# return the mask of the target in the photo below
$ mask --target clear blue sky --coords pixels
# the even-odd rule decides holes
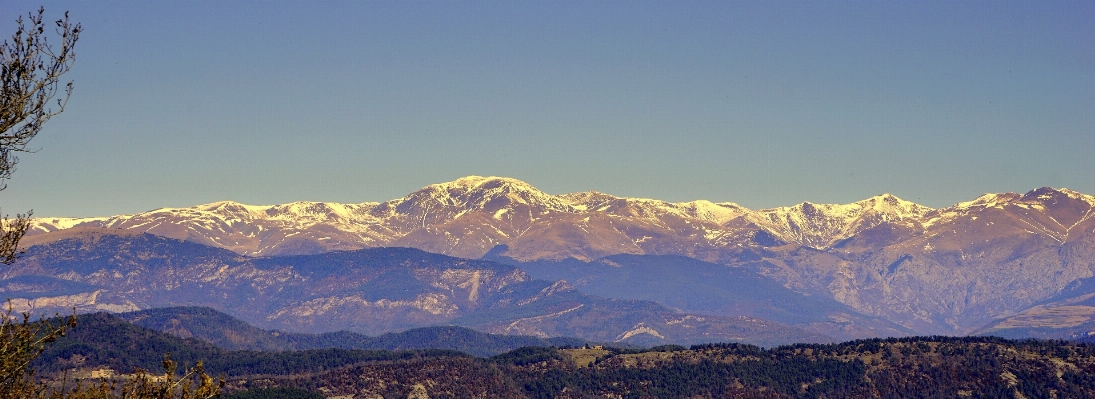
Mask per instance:
[[[44,6],[52,19],[66,10],[85,27],[71,79],[77,86],[67,109],[43,130],[0,198],[5,214],[33,209],[38,216],[89,216],[128,213],[230,199],[256,205],[299,200],[357,202],[395,199],[425,185],[473,174],[518,177],[550,193],[596,190],[613,194],[678,201],[706,199],[762,208],[803,202],[845,203],[886,192],[930,206],[945,206],[989,192],[1025,191],[1045,185],[1095,193],[1095,2],[916,1],[904,2],[811,1],[807,2],[158,2],[34,2],[6,0],[0,6],[0,34],[11,35],[16,15]]]

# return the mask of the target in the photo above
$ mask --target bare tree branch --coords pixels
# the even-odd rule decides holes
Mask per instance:
[[[67,11],[63,19],[55,21],[54,31],[60,38],[60,48],[55,51],[46,32],[43,7],[36,13],[29,13],[26,22],[21,16],[16,20],[17,28],[10,41],[5,40],[0,46],[0,133],[0,181],[10,178],[18,161],[15,152],[27,152],[27,143],[37,135],[45,121],[63,111],[73,87],[71,82],[63,85],[64,97],[56,99],[56,108],[51,108],[50,103],[61,90],[60,77],[71,69],[75,57],[74,46],[82,30],[80,24],[70,22]],[[0,182],[0,191],[5,187]]]
[[[59,48],[54,48],[47,33],[43,7],[36,12],[28,13],[26,21],[21,15],[16,21],[17,28],[10,41],[6,40],[0,45],[0,191],[6,188],[5,180],[9,179],[15,170],[18,162],[17,152],[34,152],[26,147],[38,133],[46,121],[63,111],[73,89],[72,81],[62,85],[59,78],[71,69],[75,56],[74,47],[82,30],[80,23],[70,23],[67,11],[62,19],[55,21],[53,30],[60,40]],[[18,243],[29,227],[29,212],[14,219],[0,218],[0,263],[11,264],[19,254]],[[55,99],[62,90],[65,95]]]

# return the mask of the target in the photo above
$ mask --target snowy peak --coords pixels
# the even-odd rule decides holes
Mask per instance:
[[[915,218],[921,218],[933,210],[933,208],[928,207],[911,202],[903,200],[891,194],[887,193],[854,203],[866,211],[873,212],[886,218],[887,221],[897,221]]]
[[[220,201],[212,203],[199,205],[191,207],[196,210],[226,214],[243,214],[258,213],[268,207],[247,205],[233,201]],[[160,208],[163,209],[172,209],[170,208]]]
[[[80,226],[88,226],[101,227],[110,217],[73,218],[64,217],[51,217],[47,218],[35,218],[32,222],[27,234],[37,234],[68,229]]]
[[[1006,204],[1011,203],[1020,198],[1020,194],[1010,193],[986,193],[971,201],[961,202],[949,208],[940,209],[943,211],[966,211],[973,208],[999,208]]]
[[[1085,202],[1094,207],[1095,207],[1095,196],[1081,193],[1066,188],[1062,188],[1057,190],[1059,192],[1071,198],[1080,200]]]
[[[449,182],[429,185],[413,193],[408,197],[413,197],[421,195],[428,195],[454,199],[460,201],[467,201],[477,196],[511,195],[529,200],[536,198],[543,199],[551,196],[546,194],[527,183],[517,179],[501,177],[492,177],[468,176]]]
[[[716,204],[706,200],[701,200],[679,203],[672,203],[660,200],[639,198],[630,198],[618,197],[594,191],[564,194],[557,197],[568,203],[577,210],[585,212],[601,212],[618,216],[631,217],[657,218],[669,216],[685,219],[694,219],[721,224],[738,217],[749,211],[748,209],[736,204],[728,202]]]
[[[528,207],[544,212],[576,212],[577,210],[564,200],[543,192],[522,181],[510,178],[470,176],[451,182],[429,185],[401,199],[390,201],[382,205],[384,209],[403,214],[421,215],[433,211],[456,215],[469,211],[482,211],[492,213],[522,207]]]
[[[226,223],[249,223],[261,220],[297,223],[309,225],[324,222],[343,222],[360,221],[369,219],[366,211],[377,205],[375,203],[351,204],[300,201],[286,204],[259,206],[242,204],[234,201],[221,201],[187,208],[162,208],[140,214],[130,216],[125,219],[144,219],[154,215],[214,220]]]
[[[320,202],[301,202],[292,203],[259,208],[266,218],[291,221],[296,220],[333,221],[337,220],[354,221],[366,221],[374,219],[367,212],[379,204],[375,203],[347,204]]]
[[[623,198],[595,191],[589,191],[585,192],[579,192],[560,195],[557,197],[563,200],[576,209],[583,211],[597,209],[613,201],[619,200]]]
[[[719,224],[723,224],[739,217],[751,211],[746,208],[732,202],[715,203],[705,200],[697,200],[695,201],[675,204],[675,207],[691,218],[713,222]]]
[[[1033,207],[1038,208],[1073,205],[1095,207],[1095,196],[1081,193],[1066,188],[1058,189],[1047,187],[1042,187],[1023,194],[1013,193],[987,193],[971,201],[959,203],[952,207],[940,210],[965,211],[976,208],[996,208],[1001,209],[1006,206],[1019,206],[1028,208]]]
[[[1016,212],[1023,214],[1033,225],[1062,242],[1067,241],[1073,228],[1090,220],[1095,213],[1091,196],[1084,195],[1070,190],[1064,189],[1059,190],[1048,187],[1044,187],[1028,192],[1017,200],[1015,206],[1023,210]]]
[[[797,243],[819,249],[824,249],[859,232],[876,226],[882,223],[897,223],[919,219],[931,212],[931,208],[903,200],[890,194],[884,194],[849,204],[816,204],[805,202],[794,206],[766,209],[749,214],[747,218],[784,241]]]
[[[929,228],[939,225],[977,221],[976,225],[992,225],[996,235],[1006,230],[1001,226],[1010,226],[1018,231],[1047,237],[1059,243],[1067,242],[1079,232],[1088,231],[1095,231],[1095,197],[1066,189],[1056,189],[1049,187],[1042,187],[1023,194],[1013,193],[985,194],[972,201],[959,203],[951,207],[939,209],[927,217],[924,226]]]
[[[1070,190],[1066,188],[1056,189],[1049,187],[1043,187],[1028,192],[1019,198],[1019,201],[1030,204],[1040,204],[1051,207],[1056,206],[1069,206],[1066,204],[1073,204],[1078,205],[1082,203],[1088,206],[1095,206],[1095,197]]]
[[[1049,187],[1042,187],[1023,194],[1013,193],[1002,193],[998,194],[992,193],[985,194],[971,201],[959,203],[951,207],[940,209],[941,213],[963,214],[978,210],[1018,208],[1044,212],[1068,208],[1075,210],[1084,210],[1095,207],[1095,196],[1089,195],[1066,189],[1056,189]]]

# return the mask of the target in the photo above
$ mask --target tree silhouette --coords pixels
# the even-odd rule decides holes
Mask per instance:
[[[3,181],[11,177],[18,162],[17,152],[34,152],[26,146],[39,132],[46,121],[63,111],[73,89],[72,81],[61,86],[60,77],[70,70],[75,59],[74,48],[82,29],[80,24],[70,22],[67,11],[64,18],[54,22],[54,33],[60,37],[60,44],[55,48],[47,31],[43,7],[36,12],[29,13],[25,21],[21,15],[16,21],[17,28],[10,41],[6,40],[0,45],[0,137],[0,191],[7,187]],[[18,216],[14,219],[4,218],[0,226],[0,263],[11,264],[18,256],[18,243],[27,230],[31,211]],[[62,90],[63,97],[54,99]]]

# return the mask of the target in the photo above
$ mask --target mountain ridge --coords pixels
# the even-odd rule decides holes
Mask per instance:
[[[347,204],[301,202],[260,207],[227,202],[157,210],[139,214],[83,219],[36,218],[26,242],[43,242],[40,233],[76,227],[130,230],[195,242],[250,256],[309,254],[377,247],[407,247],[474,260],[490,254],[521,262],[575,260],[587,262],[618,254],[684,256],[707,262],[755,271],[799,293],[832,298],[863,314],[885,318],[923,334],[968,334],[997,319],[1010,317],[1062,291],[1070,282],[1095,276],[1095,197],[1071,190],[1043,187],[1024,193],[986,194],[970,201],[935,209],[884,194],[847,204],[803,204],[754,211],[732,203],[715,203],[703,200],[675,203],[651,199],[625,198],[592,191],[551,196],[517,179],[470,176],[456,181],[431,185],[398,199],[377,203]]]
[[[440,349],[461,351],[475,356],[488,357],[526,346],[580,346],[593,343],[581,339],[561,337],[547,339],[528,336],[514,336],[483,333],[466,327],[446,326],[422,327],[375,336],[371,336],[345,331],[330,332],[322,334],[306,334],[260,329],[222,312],[206,307],[168,307],[121,313],[112,315],[135,325],[167,333],[184,339],[195,338],[227,350],[279,351],[335,348],[340,349],[393,350]]]
[[[702,200],[675,203],[654,199],[619,197],[594,191],[550,195],[525,182],[513,178],[469,176],[449,182],[429,185],[400,198],[387,201],[352,204],[301,201],[274,205],[249,205],[231,201],[221,201],[181,208],[161,208],[139,213],[85,218],[41,217],[33,219],[28,235],[83,226],[134,230],[218,246],[246,255],[272,255],[383,246],[430,246],[418,242],[459,219],[479,216],[474,222],[491,225],[494,234],[484,233],[491,244],[460,250],[461,243],[448,239],[451,248],[431,251],[471,258],[480,257],[496,244],[515,245],[514,241],[528,231],[531,223],[550,213],[634,218],[653,227],[671,227],[662,219],[669,217],[685,221],[709,224],[705,238],[717,245],[717,237],[732,234],[734,229],[726,224],[751,224],[784,241],[819,249],[825,249],[855,233],[883,222],[901,222],[921,219],[930,214],[949,209],[962,210],[991,198],[1015,198],[1019,194],[986,194],[975,200],[937,209],[909,202],[887,193],[846,204],[818,204],[807,202],[789,206],[752,210],[731,202],[716,203]],[[1054,190],[1095,204],[1095,197],[1066,189]],[[314,245],[300,246],[301,237]],[[635,248],[626,248],[622,253],[637,253]],[[578,256],[585,261],[596,257]]]
[[[61,231],[67,238],[33,246],[14,266],[0,271],[0,290],[17,310],[35,314],[73,311],[92,312],[103,310],[121,312],[172,306],[201,306],[215,308],[260,328],[302,333],[322,333],[344,330],[373,335],[421,327],[445,325],[470,327],[483,332],[544,337],[570,336],[604,342],[652,344],[730,341],[773,345],[794,342],[833,342],[833,337],[760,318],[731,315],[695,315],[649,301],[606,298],[584,294],[563,281],[536,280],[517,267],[491,261],[464,259],[407,248],[375,248],[317,254],[251,258],[220,248],[145,233],[111,235],[95,229],[80,236]]]

